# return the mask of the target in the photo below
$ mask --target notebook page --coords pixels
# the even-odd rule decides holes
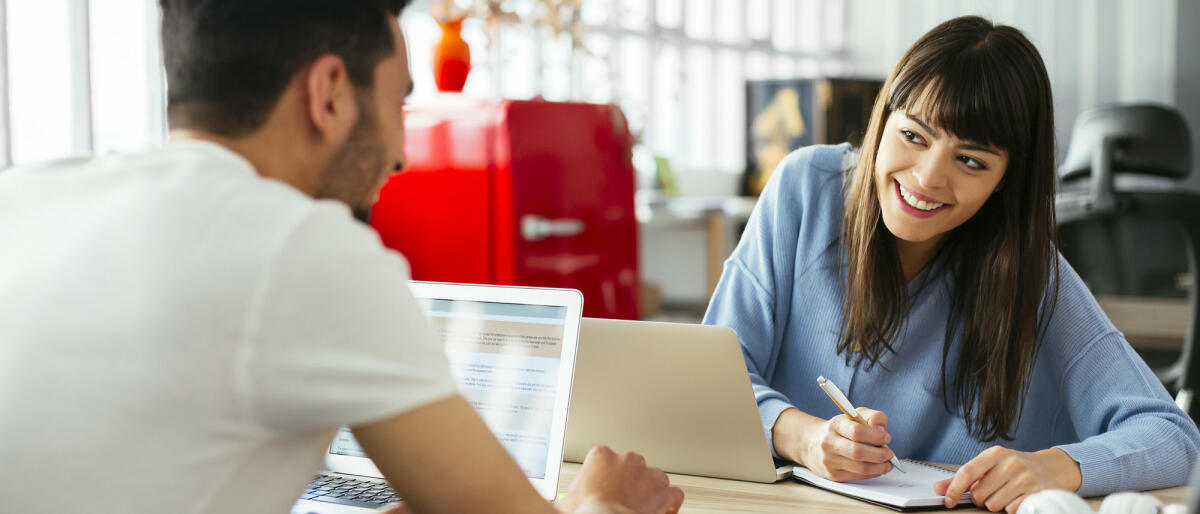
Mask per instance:
[[[894,469],[885,475],[871,479],[846,482],[836,482],[822,478],[806,468],[799,466],[794,468],[793,475],[798,479],[824,489],[865,500],[902,507],[913,507],[936,506],[943,504],[943,498],[933,492],[933,483],[954,476],[952,472],[910,460],[904,460],[904,471]],[[960,503],[970,502],[969,493],[964,495]]]

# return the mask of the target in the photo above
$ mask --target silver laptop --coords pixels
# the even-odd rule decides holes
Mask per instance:
[[[633,451],[643,454],[648,464],[669,472],[768,483],[789,478],[793,465],[777,465],[768,446],[736,333],[729,328],[699,325],[584,318],[582,324],[566,441],[566,460],[580,462],[592,445],[606,444],[616,451]]]
[[[474,406],[544,499],[556,499],[582,308],[582,295],[574,290],[416,282],[410,282],[413,293],[429,317],[435,332],[443,336],[453,375],[463,396]],[[293,514],[369,512],[398,501],[372,462],[366,457],[348,429],[342,428],[329,448],[324,468],[292,510]]]

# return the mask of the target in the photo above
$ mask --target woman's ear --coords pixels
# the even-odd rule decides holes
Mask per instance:
[[[308,68],[306,80],[307,100],[307,109],[312,126],[323,141],[336,144],[344,140],[353,126],[359,114],[354,99],[354,89],[349,77],[344,61],[338,56],[327,54],[316,59]]]

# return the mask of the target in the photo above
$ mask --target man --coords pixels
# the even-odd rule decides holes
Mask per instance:
[[[412,86],[398,15],[405,1],[359,0],[162,0],[164,52],[169,91],[170,143],[148,152],[0,172],[0,441],[0,510],[7,512],[285,512],[313,475],[337,426],[346,424],[413,512],[550,512],[516,465],[455,388],[440,343],[436,342],[407,287],[407,264],[351,215],[364,216],[387,175],[404,167],[402,106]],[[683,494],[639,456],[594,448],[559,510],[599,512],[672,512]]]

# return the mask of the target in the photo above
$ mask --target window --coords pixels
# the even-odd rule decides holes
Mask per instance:
[[[474,17],[464,23],[463,36],[472,49],[472,69],[464,92],[475,97],[543,98],[554,101],[613,102],[621,107],[647,152],[670,158],[678,170],[739,172],[744,164],[744,80],[781,78],[844,70],[844,0],[580,0],[578,37],[529,24],[505,24],[491,28]],[[159,12],[155,0],[0,0],[0,167],[60,157],[131,150],[165,138],[165,86],[158,35]],[[408,8],[403,19],[416,86],[414,101],[435,95],[431,68],[432,48],[441,35],[424,2]],[[502,6],[527,17],[540,11],[538,0],[506,0]]]
[[[85,135],[74,129],[84,121],[75,109],[75,81],[70,30],[68,0],[10,0],[6,8],[9,97],[11,160],[18,164],[85,153],[87,143],[77,139]]]
[[[543,98],[618,104],[649,153],[670,158],[677,170],[741,172],[745,164],[744,121],[744,81],[750,79],[788,78],[844,69],[843,0],[581,0],[579,16],[581,27],[576,50],[566,34],[551,35],[545,30],[501,30],[495,40],[488,40],[482,20],[467,19],[462,33],[472,48],[472,70],[464,92],[479,97]],[[434,93],[429,60],[439,32],[427,9],[413,8],[403,17],[417,85],[414,101]],[[504,2],[505,7],[524,14],[535,12],[534,1]]]
[[[5,58],[0,61],[0,90],[8,93],[0,97],[0,168],[50,159],[132,149],[162,140],[165,131],[163,85],[157,33],[158,11],[153,0],[0,0],[0,44]]]
[[[165,125],[164,112],[163,79],[157,33],[159,13],[155,3],[142,0],[91,0],[91,78],[93,118],[93,153],[100,154],[115,151],[129,151],[162,139]]]

